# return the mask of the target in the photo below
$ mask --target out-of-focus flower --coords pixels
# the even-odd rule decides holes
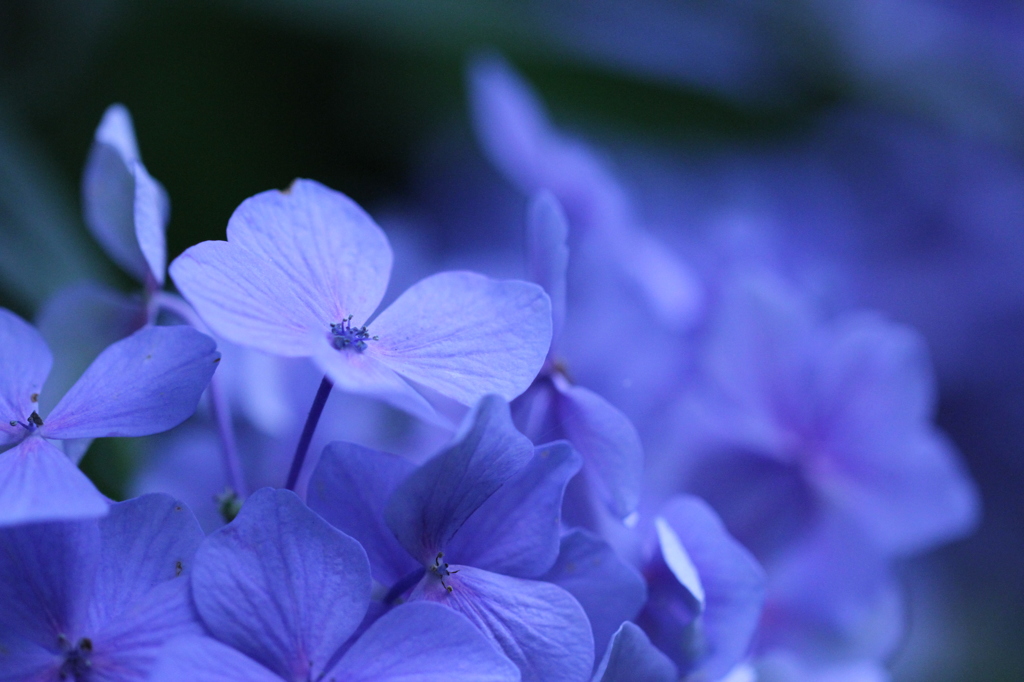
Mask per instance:
[[[629,682],[633,680],[643,680],[647,682],[676,682],[679,678],[677,668],[667,656],[651,644],[641,628],[628,621],[623,623],[612,638],[604,655],[594,675],[593,682]]]

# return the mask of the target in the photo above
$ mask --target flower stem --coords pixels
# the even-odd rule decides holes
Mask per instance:
[[[294,491],[300,475],[310,443],[327,400],[333,387],[331,380],[325,375],[320,385],[312,404],[296,449],[285,487],[286,489]]]

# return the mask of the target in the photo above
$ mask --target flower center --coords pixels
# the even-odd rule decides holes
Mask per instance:
[[[453,591],[453,588],[445,583],[445,579],[451,575],[459,572],[458,570],[452,571],[448,570],[449,564],[442,561],[443,556],[443,552],[439,552],[436,556],[434,566],[431,567],[431,571],[438,576],[442,585],[449,593]]]
[[[75,682],[89,682],[91,675],[91,665],[90,656],[92,652],[92,641],[88,638],[83,638],[72,648],[66,636],[60,635],[60,646],[64,653],[64,661],[58,673],[59,680],[71,680]]]
[[[19,425],[30,433],[35,432],[37,428],[43,426],[43,421],[36,411],[33,411],[28,418],[26,422],[22,422],[17,420],[12,420],[8,423],[12,426],[19,426]]]
[[[378,340],[378,337],[370,335],[366,326],[357,327],[353,327],[351,323],[352,315],[338,323],[333,323],[330,325],[331,329],[331,343],[337,350],[352,349],[361,352],[367,349],[367,340]]]

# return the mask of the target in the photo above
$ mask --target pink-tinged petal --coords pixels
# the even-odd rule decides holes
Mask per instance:
[[[551,568],[559,554],[561,530],[561,513],[563,497],[569,480],[580,470],[581,458],[568,443],[561,441],[536,448],[533,457],[478,508],[457,531],[445,548],[446,561],[471,565],[494,572],[524,578],[536,578]]]
[[[392,251],[384,233],[368,214],[347,196],[312,180],[296,179],[286,191],[271,190],[252,196],[239,206],[231,217],[227,230],[228,242],[263,258],[284,275],[296,291],[303,292],[320,319],[328,323],[339,323],[351,314],[357,326],[363,324],[378,306],[386,291],[392,264]]]
[[[367,555],[357,541],[338,531],[304,505],[292,491],[263,488],[249,497],[235,521],[210,535],[197,552],[192,575],[193,598],[204,624],[217,639],[232,646],[288,680],[316,679],[325,669],[331,657],[362,621],[370,601],[371,579]]]
[[[676,682],[679,678],[676,667],[671,660],[655,647],[639,627],[630,622],[623,622],[612,638],[593,678],[593,682],[630,682],[641,679],[645,682]]]
[[[173,639],[161,649],[158,660],[149,679],[153,682],[249,682],[286,682],[284,679],[238,651],[209,637],[201,636],[187,636]],[[288,682],[294,681],[288,677]]]
[[[399,484],[385,509],[385,519],[395,536],[406,550],[424,565],[432,564],[438,552],[443,551],[451,539],[481,505],[529,462],[533,453],[533,445],[512,426],[508,405],[494,395],[483,399],[466,418],[452,445],[428,461]]]
[[[415,602],[398,606],[376,621],[352,646],[325,678],[351,682],[412,682],[418,680],[442,680],[454,682],[519,682],[520,674],[516,666],[485,638],[465,617],[449,608],[426,602]]]
[[[445,418],[439,414],[429,402],[398,374],[368,352],[360,352],[352,349],[342,350],[335,349],[325,337],[316,344],[313,353],[313,359],[328,376],[339,390],[365,395],[381,400],[426,421],[445,426],[450,426]]]
[[[566,293],[566,280],[569,256],[567,243],[569,227],[565,214],[557,198],[547,190],[541,190],[532,200],[529,209],[527,224],[527,259],[529,279],[543,288],[551,300],[553,329],[553,346],[557,343],[565,317]]]
[[[0,526],[43,521],[87,518],[102,516],[108,512],[108,502],[85,475],[71,463],[67,456],[53,445],[38,437],[31,437],[17,446],[0,454]]]
[[[11,421],[27,424],[32,411],[37,411],[39,394],[50,371],[53,362],[49,348],[38,331],[11,311],[0,307],[0,449],[19,441],[27,435],[26,429],[19,424],[11,425]]]
[[[152,177],[141,163],[135,163],[131,167],[135,182],[134,192],[133,219],[136,239],[147,264],[150,273],[158,288],[163,286],[165,278],[167,252],[166,245],[166,228],[170,215],[170,203],[166,192],[162,185]]]
[[[624,414],[599,395],[583,387],[570,385],[560,377],[556,377],[554,384],[559,393],[557,409],[565,436],[583,457],[585,475],[599,498],[614,515],[623,518],[635,511],[639,502],[643,474],[644,454],[639,435],[632,423]]]
[[[187,326],[147,327],[107,348],[92,364],[46,419],[41,433],[51,438],[135,437],[162,432],[180,424],[194,412],[200,396],[209,383],[220,357],[211,338]]]
[[[329,320],[323,316],[323,312],[304,290],[295,286],[282,271],[271,262],[235,245],[218,241],[207,241],[191,247],[171,263],[169,272],[178,289],[214,333],[237,344],[283,356],[309,356],[317,333],[330,334]]]
[[[593,641],[587,616],[577,601],[565,590],[551,583],[509,577],[467,566],[451,565],[452,574],[444,582],[453,589],[447,592],[435,575],[428,574],[410,597],[441,603],[463,614],[498,646],[519,668],[524,682],[583,682],[590,679],[594,661]]]
[[[380,339],[370,343],[366,351],[403,376],[426,386],[465,405],[471,405],[487,394],[497,394],[509,401],[526,390],[542,366],[550,346],[552,330],[550,301],[542,289],[530,282],[494,280],[471,272],[444,272],[424,279],[408,289],[370,325],[370,331]]]

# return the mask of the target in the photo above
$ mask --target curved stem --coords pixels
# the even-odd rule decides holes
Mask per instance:
[[[294,491],[305,460],[308,449],[317,425],[327,400],[333,387],[331,380],[325,375],[320,385],[312,404],[295,452],[285,487],[286,489]]]

